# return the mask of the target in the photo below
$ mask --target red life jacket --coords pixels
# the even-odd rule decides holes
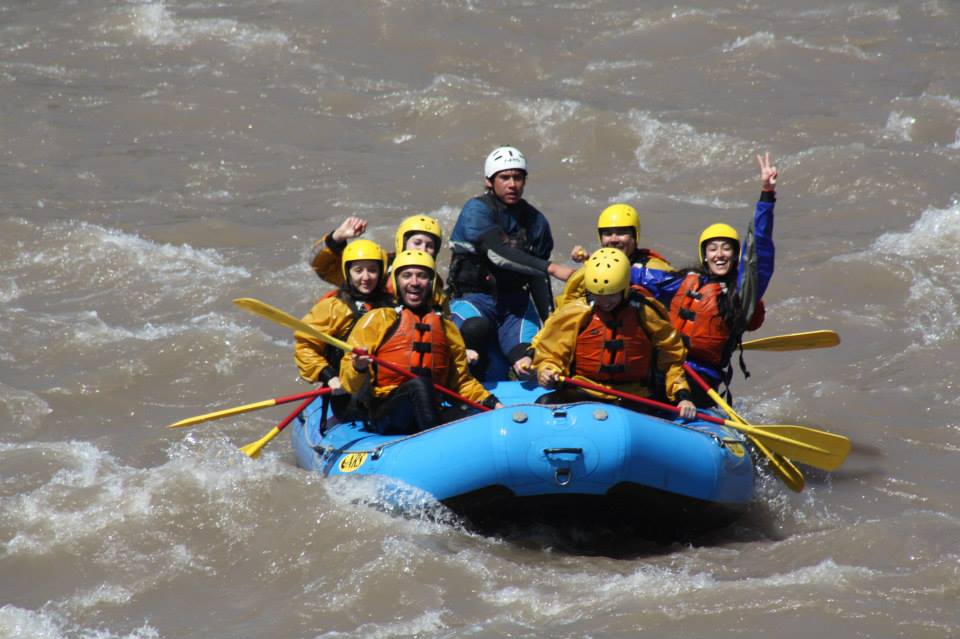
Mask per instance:
[[[575,352],[575,373],[600,382],[646,382],[650,380],[653,361],[653,346],[641,322],[639,311],[632,304],[623,304],[611,313],[594,309],[588,322],[578,336]]]
[[[723,366],[731,334],[730,330],[720,313],[718,302],[720,295],[725,294],[725,288],[718,282],[701,283],[701,276],[696,273],[691,273],[686,276],[670,303],[670,321],[682,336],[688,349],[688,359],[719,367]]]
[[[386,333],[387,337],[374,353],[381,358],[397,366],[408,370],[417,375],[437,380],[442,384],[447,378],[449,370],[452,365],[452,356],[440,315],[431,311],[421,317],[405,307],[400,312],[398,319]],[[377,373],[377,386],[397,386],[409,379],[382,366]]]

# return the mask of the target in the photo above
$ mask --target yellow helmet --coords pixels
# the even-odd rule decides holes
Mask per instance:
[[[598,231],[608,228],[623,227],[629,227],[634,229],[635,241],[639,242],[640,236],[640,222],[639,215],[635,208],[626,204],[618,203],[609,206],[602,211],[597,222],[597,227]]]
[[[436,273],[436,264],[434,258],[425,252],[418,250],[407,250],[397,254],[392,265],[392,273],[394,289],[399,296],[399,284],[396,279],[400,271],[406,267],[413,266],[419,266],[431,270],[431,286]]]
[[[380,271],[381,279],[386,270],[387,260],[387,256],[385,252],[378,244],[370,240],[364,239],[357,239],[346,246],[342,254],[341,261],[341,270],[345,281],[350,282],[348,272],[349,268],[348,264],[353,261],[364,260],[374,260],[380,263]]]
[[[587,261],[584,267],[584,283],[587,290],[591,293],[599,295],[607,295],[626,291],[630,285],[631,273],[631,264],[629,259],[621,250],[614,248],[601,248],[593,253]]]
[[[435,218],[424,215],[415,215],[405,218],[400,224],[395,235],[395,253],[398,254],[405,250],[406,236],[411,233],[425,233],[435,236],[437,245],[436,247],[438,255],[442,241],[442,229],[439,223]]]
[[[737,230],[725,223],[715,223],[705,228],[701,234],[698,245],[699,256],[701,263],[705,260],[704,245],[707,241],[715,239],[728,239],[733,241],[735,245],[734,250],[734,257],[738,258],[740,239]]]

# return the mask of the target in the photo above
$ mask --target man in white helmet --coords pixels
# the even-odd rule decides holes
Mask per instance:
[[[502,145],[489,154],[484,165],[485,194],[466,201],[453,229],[450,244],[453,255],[450,270],[451,312],[470,350],[478,352],[479,358],[475,365],[476,377],[489,380],[504,379],[506,371],[489,365],[503,359],[522,377],[529,372],[529,360],[524,357],[531,341],[553,306],[550,276],[565,281],[573,272],[573,268],[550,262],[553,240],[549,223],[543,214],[523,199],[528,170],[526,159],[517,148]]]

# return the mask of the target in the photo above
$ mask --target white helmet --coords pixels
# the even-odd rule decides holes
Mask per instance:
[[[501,171],[511,169],[518,169],[527,173],[527,163],[523,154],[516,148],[509,146],[501,146],[492,151],[487,157],[484,166],[484,176],[488,179],[492,178],[495,174]]]

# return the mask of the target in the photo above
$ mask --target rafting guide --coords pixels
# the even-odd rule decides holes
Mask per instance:
[[[452,254],[449,276],[449,287],[453,320],[464,335],[467,347],[479,355],[472,368],[479,379],[505,379],[508,366],[520,377],[529,373],[525,357],[535,334],[554,307],[549,277],[564,281],[574,272],[571,267],[549,261],[554,244],[550,225],[546,217],[523,198],[528,176],[528,165],[525,157],[516,147],[504,146],[491,151],[484,164],[485,193],[465,202],[453,229],[450,242]]]

